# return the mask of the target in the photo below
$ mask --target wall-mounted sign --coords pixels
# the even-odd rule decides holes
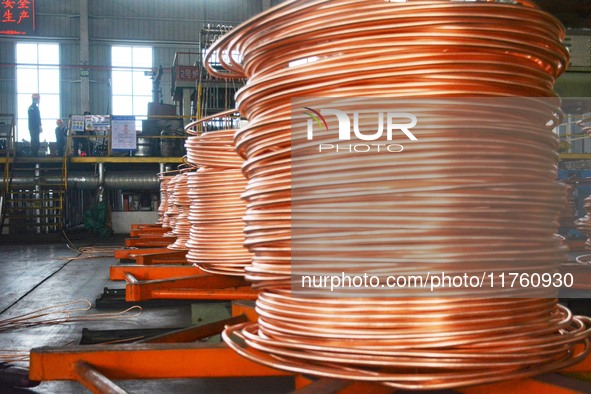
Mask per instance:
[[[36,26],[35,19],[35,0],[0,0],[0,35],[20,36],[29,35],[34,35]]]
[[[111,147],[112,150],[135,150],[137,147],[137,142],[135,124],[135,116],[111,116],[111,136],[112,134]]]
[[[176,66],[176,80],[181,81],[195,81],[199,79],[199,74],[200,68],[196,66]]]

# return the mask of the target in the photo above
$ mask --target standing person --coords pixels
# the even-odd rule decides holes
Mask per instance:
[[[32,103],[28,110],[28,126],[30,134],[31,140],[31,156],[38,156],[38,153],[40,145],[40,134],[42,131],[41,119],[39,107],[40,96],[37,92],[32,95]]]
[[[56,124],[55,132],[56,138],[57,152],[57,156],[62,156],[64,155],[67,136],[67,128],[64,123],[62,119],[57,119]]]

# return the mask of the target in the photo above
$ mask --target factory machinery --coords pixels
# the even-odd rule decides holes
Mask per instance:
[[[203,61],[213,77],[248,81],[237,95],[237,107],[187,124],[187,163],[176,169],[160,169],[158,180],[161,193],[158,224],[135,224],[125,246],[114,255],[125,262],[111,267],[111,280],[125,280],[127,301],[155,299],[233,300],[233,319],[171,333],[131,345],[48,347],[31,350],[30,380],[78,380],[95,392],[121,392],[112,379],[261,376],[293,376],[303,392],[380,392],[448,389],[463,393],[508,392],[590,392],[589,384],[578,378],[591,371],[589,354],[591,321],[558,303],[561,286],[533,284],[534,277],[573,278],[568,290],[584,297],[588,289],[586,259],[568,262],[564,242],[583,249],[569,234],[557,238],[557,217],[563,227],[588,233],[588,215],[572,226],[574,190],[588,181],[581,177],[555,182],[560,137],[552,132],[564,121],[552,87],[570,63],[561,23],[526,0],[515,2],[390,2],[286,1],[224,34],[210,48]],[[393,276],[423,278],[434,293],[425,294],[425,286],[404,287],[397,293],[357,286],[355,291],[335,289],[332,281],[306,289],[297,285],[304,276],[334,277],[338,274],[353,276],[367,274],[381,283]],[[376,124],[376,108],[395,108],[374,139],[353,140],[350,129],[340,128],[346,114],[355,113],[349,124],[357,137],[367,137]],[[477,285],[439,286],[431,273],[481,278]],[[586,133],[588,106],[579,99],[576,105],[576,126]],[[221,332],[225,344],[205,345],[194,341]],[[518,287],[505,283],[513,272],[520,278]],[[247,127],[237,128],[236,116],[248,119]],[[222,130],[208,131],[203,125],[214,121]],[[372,146],[387,147],[366,156]]]

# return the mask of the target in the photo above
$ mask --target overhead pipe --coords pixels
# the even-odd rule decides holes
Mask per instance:
[[[159,181],[157,175],[151,171],[135,171],[132,173],[104,172],[104,188],[108,190],[124,189],[127,190],[159,190]],[[100,178],[91,171],[74,171],[68,173],[68,189],[91,190],[97,189],[101,184]],[[35,186],[35,177],[31,176],[15,176],[12,180],[12,185],[18,187]],[[47,183],[56,184],[63,182],[61,174],[56,172],[42,177]]]

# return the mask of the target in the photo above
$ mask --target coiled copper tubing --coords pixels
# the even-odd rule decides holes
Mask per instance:
[[[186,143],[187,153],[187,162],[200,168],[188,176],[188,196],[190,200],[190,212],[188,218],[191,225],[190,238],[186,244],[189,250],[187,260],[207,272],[226,275],[243,276],[245,267],[252,263],[252,255],[244,245],[243,218],[246,208],[246,202],[240,198],[246,187],[247,181],[241,170],[243,159],[236,153],[233,136],[236,132],[234,129],[206,132],[188,138]],[[207,119],[203,118],[187,126],[187,133],[196,134],[191,128]],[[230,116],[235,110],[224,114]]]
[[[570,58],[563,42],[565,31],[558,21],[527,0],[513,2],[426,0],[393,1],[363,0],[288,0],[240,25],[221,38],[208,50],[204,64],[213,76],[225,78],[247,78],[247,83],[237,94],[238,109],[249,125],[235,132],[236,151],[245,159],[242,170],[246,178],[245,246],[255,255],[245,277],[261,290],[257,303],[258,322],[227,328],[223,335],[227,344],[247,358],[276,368],[328,377],[379,382],[400,389],[440,389],[525,377],[560,369],[584,359],[589,351],[590,321],[557,304],[556,289],[515,289],[494,287],[453,291],[420,298],[420,292],[401,292],[399,297],[306,296],[290,293],[293,253],[297,250],[299,266],[312,273],[342,267],[342,271],[358,272],[360,268],[378,276],[444,271],[454,273],[475,272],[485,266],[495,273],[515,270],[522,273],[557,272],[566,251],[555,234],[565,187],[555,182],[558,141],[550,129],[561,122],[561,111],[553,90],[555,79],[565,70]],[[385,166],[383,156],[354,161],[330,153],[317,160],[307,152],[313,147],[295,133],[308,120],[292,113],[292,99],[305,98],[312,108],[326,98],[346,98],[361,106],[367,98],[403,101],[421,121],[416,143],[410,143]],[[313,142],[335,143],[335,136],[323,135]],[[466,100],[466,106],[447,106],[446,100]],[[215,55],[225,70],[215,69],[209,64]],[[369,127],[374,120],[360,116],[360,125]],[[433,105],[432,99],[443,100],[443,105]]]

